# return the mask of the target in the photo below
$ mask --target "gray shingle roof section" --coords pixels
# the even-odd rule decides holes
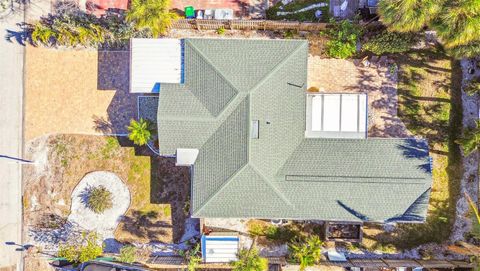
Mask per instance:
[[[307,64],[308,46],[307,41],[285,40],[251,40],[185,39],[185,84],[181,86],[163,85],[159,95],[158,125],[160,150],[162,154],[174,154],[176,148],[199,148],[199,155],[193,168],[192,181],[192,210],[195,217],[241,217],[338,220],[347,221],[425,221],[431,184],[431,174],[426,141],[411,139],[339,139],[305,138]],[[250,138],[251,120],[259,120],[259,138]]]
[[[196,49],[194,43],[187,40],[185,43],[185,54],[189,56],[188,61],[185,66],[185,82],[191,91],[195,96],[213,116],[217,116],[231,100],[235,96],[236,91],[232,85],[224,78],[222,73],[217,70],[202,53]]]
[[[198,158],[194,168],[195,172],[193,185],[192,186],[193,202],[192,209],[199,209],[211,196],[227,182],[229,178],[233,175],[248,162],[248,108],[249,110],[248,98],[245,98],[236,108],[200,149]]]

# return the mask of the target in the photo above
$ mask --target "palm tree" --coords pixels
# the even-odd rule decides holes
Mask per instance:
[[[158,37],[166,33],[171,25],[173,20],[178,18],[177,14],[169,11],[170,5],[170,0],[132,0],[130,9],[127,12],[126,17],[127,21],[135,23],[136,28],[140,30],[143,29],[148,29],[154,37]]]
[[[136,122],[133,118],[130,122],[130,124],[127,128],[129,132],[129,139],[133,141],[135,145],[136,144],[140,146],[145,145],[152,137],[154,133],[153,125],[150,121],[146,119],[140,118],[140,120]]]
[[[480,40],[478,33],[480,33],[480,3],[476,0],[459,0],[455,1],[446,1],[440,14],[434,22],[433,26],[437,32],[438,36],[440,37],[446,48],[452,48],[458,46],[464,46],[474,42],[479,42]]]
[[[379,2],[378,11],[382,22],[388,26],[390,30],[398,32],[415,32],[420,30],[431,22],[431,20],[439,13],[441,6],[441,0],[383,0]]]
[[[249,249],[241,249],[238,255],[238,261],[232,262],[232,271],[263,271],[268,270],[268,260],[265,258],[259,256],[259,251],[253,246]]]
[[[476,127],[471,129],[467,129],[464,133],[463,137],[459,139],[455,140],[457,144],[461,145],[462,148],[465,156],[468,156],[475,151],[477,151],[480,145],[480,120],[476,120]]]
[[[312,266],[320,261],[321,252],[323,243],[318,236],[314,235],[308,237],[305,241],[299,240],[293,240],[288,246],[290,254],[292,258],[300,263],[300,270],[303,271],[307,266]]]

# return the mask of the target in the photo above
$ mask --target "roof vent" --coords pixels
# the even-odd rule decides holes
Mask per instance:
[[[251,127],[251,138],[254,139],[258,139],[259,137],[259,120],[252,120]]]

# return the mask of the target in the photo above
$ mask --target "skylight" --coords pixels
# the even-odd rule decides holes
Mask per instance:
[[[307,94],[306,137],[321,138],[366,138],[367,122],[367,98],[366,94]]]

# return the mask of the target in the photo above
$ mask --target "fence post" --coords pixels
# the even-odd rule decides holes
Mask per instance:
[[[195,19],[195,24],[198,31],[202,30],[200,28],[200,26],[197,19]]]

